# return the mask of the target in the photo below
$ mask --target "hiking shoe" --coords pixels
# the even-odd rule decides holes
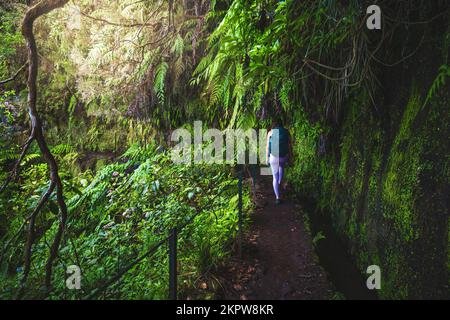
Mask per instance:
[[[281,204],[281,200],[280,199],[276,199],[275,204],[276,205],[280,205]]]

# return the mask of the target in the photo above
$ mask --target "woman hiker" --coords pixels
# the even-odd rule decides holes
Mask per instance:
[[[289,131],[283,127],[282,122],[280,118],[275,118],[272,122],[272,129],[268,132],[266,148],[267,162],[271,168],[273,176],[273,187],[276,198],[275,204],[277,205],[281,204],[280,191],[280,187],[284,172],[284,169],[288,162],[288,161],[292,161],[292,143]]]

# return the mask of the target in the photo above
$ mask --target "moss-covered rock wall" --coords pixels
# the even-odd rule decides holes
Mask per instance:
[[[356,98],[352,103],[335,145],[329,145],[324,155],[316,153],[320,130],[309,124],[304,124],[299,128],[294,128],[296,135],[296,164],[290,175],[298,191],[306,191],[315,197],[321,208],[321,214],[330,214],[333,227],[346,242],[361,272],[365,273],[367,267],[374,264],[379,265],[382,271],[382,288],[378,294],[383,298],[437,298],[448,297],[449,235],[448,189],[449,173],[448,131],[449,115],[449,90],[444,90],[425,107],[416,87],[410,87],[409,99],[402,112],[391,119],[393,123],[399,121],[392,139],[382,125],[371,117],[370,113],[363,110],[369,107]]]
[[[450,85],[440,84],[427,101],[427,96],[440,67],[448,59],[434,47],[421,49],[417,56],[395,68],[379,68],[380,85],[374,102],[365,89],[355,90],[345,104],[339,125],[329,126],[308,121],[308,116],[300,112],[295,117],[293,130],[295,137],[295,164],[288,176],[298,192],[306,193],[315,198],[321,210],[315,214],[327,215],[333,228],[345,242],[361,273],[365,275],[368,265],[380,265],[382,274],[382,287],[378,293],[381,298],[450,298],[449,279],[450,260],[449,221],[449,125]],[[434,33],[434,38],[441,37],[441,45],[447,43],[446,35]]]

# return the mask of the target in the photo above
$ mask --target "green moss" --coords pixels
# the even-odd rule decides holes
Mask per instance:
[[[381,265],[380,264],[382,275],[382,290],[380,290],[380,294],[381,298],[400,299],[405,299],[409,297],[409,285],[411,284],[411,280],[410,276],[411,272],[410,268],[407,263],[401,255],[396,251],[392,249],[385,253],[385,259]]]
[[[412,86],[410,97],[404,108],[398,107],[390,111],[391,127],[397,131],[390,134],[371,113],[363,94],[353,98],[341,129],[338,146],[321,158],[317,158],[312,141],[315,137],[302,132],[302,139],[307,143],[296,150],[303,152],[301,160],[292,171],[297,172],[295,185],[309,186],[303,190],[315,196],[321,209],[331,215],[332,226],[341,237],[345,239],[359,269],[363,275],[370,264],[380,265],[382,272],[382,289],[378,292],[380,297],[400,299],[439,296],[438,290],[426,292],[423,288],[435,288],[442,276],[442,267],[450,268],[448,257],[440,264],[443,255],[436,246],[438,239],[442,239],[442,231],[436,229],[438,224],[427,210],[440,205],[428,186],[444,185],[448,178],[448,157],[442,147],[445,137],[442,132],[448,119],[444,115],[449,106],[441,96],[428,113],[423,113],[421,93]],[[436,276],[430,275],[427,270],[435,270]],[[450,238],[446,235],[446,240],[450,249]],[[310,130],[303,125],[302,130]]]
[[[389,159],[387,173],[383,188],[383,199],[385,204],[384,217],[393,220],[396,229],[405,241],[411,241],[419,237],[416,227],[417,223],[417,214],[414,208],[415,191],[419,182],[418,178],[421,168],[420,156],[424,145],[414,137],[415,132],[413,132],[412,127],[413,122],[416,117],[421,105],[418,93],[414,90],[404,113],[398,133],[394,141],[393,147]]]

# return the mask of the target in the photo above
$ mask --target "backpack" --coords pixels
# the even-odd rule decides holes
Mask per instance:
[[[269,141],[269,154],[272,154],[273,156],[280,157],[284,157],[288,155],[289,151],[289,134],[288,130],[282,127],[277,127],[273,129],[272,130],[272,134]]]

